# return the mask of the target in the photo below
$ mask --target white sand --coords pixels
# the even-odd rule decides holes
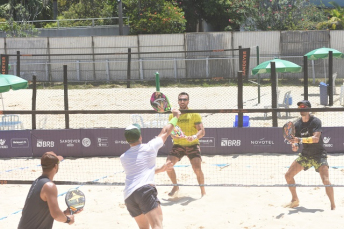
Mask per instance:
[[[182,186],[178,198],[170,198],[166,195],[172,187],[168,186],[157,186],[164,216],[164,228],[179,228],[183,229],[204,228],[241,228],[245,229],[266,228],[343,228],[342,223],[344,219],[344,193],[342,187],[335,187],[335,197],[337,208],[334,212],[330,210],[330,203],[323,187],[301,187],[297,188],[300,200],[300,206],[294,209],[287,209],[282,206],[290,201],[291,197],[287,187],[206,187],[207,195],[200,199],[200,187],[190,187]],[[202,165],[206,184],[231,183],[250,185],[255,184],[262,185],[285,184],[284,175],[295,155],[235,155],[229,156],[203,157]],[[136,228],[136,224],[127,211],[123,199],[123,186],[82,186],[81,190],[86,194],[86,205],[84,211],[76,216],[76,224],[69,226],[55,221],[54,228],[81,228],[85,229],[104,228]],[[22,209],[30,185],[0,185],[1,202],[0,217],[9,217],[0,221],[0,228],[13,229],[17,227],[21,214],[11,214]],[[94,164],[87,164],[85,159],[67,160],[61,163],[60,171],[56,176],[56,180],[65,179],[73,170],[85,178],[94,179],[93,173],[88,172],[97,165],[103,165],[97,169],[99,174],[108,175],[109,171],[113,172],[119,170],[121,167],[108,167],[100,161],[88,160]],[[176,167],[178,182],[186,184],[196,184],[196,178],[190,167]],[[296,183],[307,184],[322,184],[319,175],[311,169],[306,172],[301,172],[296,178]],[[343,184],[344,170],[330,168],[330,179],[333,184]],[[170,184],[166,173],[156,175],[157,184]],[[329,156],[330,165],[338,165],[344,161],[338,156]],[[40,168],[33,170],[29,169],[30,173],[24,172],[34,179],[40,174]],[[61,194],[77,184],[72,186],[59,185],[58,189]],[[19,171],[11,173],[6,173],[6,177],[14,179],[20,175]],[[58,197],[60,208],[65,210],[64,196]],[[212,165],[216,163],[230,163],[230,166],[222,168]],[[1,167],[15,162],[2,159]],[[189,165],[188,159],[184,158],[178,165]],[[163,163],[166,157],[159,157],[157,161],[158,166]],[[122,173],[119,178],[123,182],[124,178]],[[26,163],[33,166],[36,161]],[[20,164],[22,160],[14,159]],[[105,157],[100,160],[109,161]],[[117,177],[113,177],[108,181],[112,181]]]
[[[323,187],[306,187],[298,188],[300,206],[294,209],[282,208],[291,198],[288,188],[284,187],[206,187],[207,195],[200,200],[200,191],[198,187],[182,187],[178,198],[169,199],[167,194],[172,187],[158,186],[159,195],[164,215],[164,228],[192,229],[215,228],[225,229],[230,228],[254,229],[259,228],[283,229],[306,228],[322,228],[341,229],[344,218],[344,195],[343,188],[335,188],[335,197],[337,208],[334,212],[330,210],[330,204]],[[295,155],[281,157],[277,156],[251,155],[240,155],[237,159],[232,156],[205,158],[203,165],[206,183],[242,183],[247,185],[258,184],[284,184],[284,174]],[[71,226],[56,222],[54,228],[81,228],[85,229],[104,228],[137,228],[135,222],[130,216],[125,207],[122,195],[123,186],[84,186],[80,189],[86,193],[86,206],[83,212],[76,216],[76,223]],[[69,110],[88,109],[106,110],[127,109],[151,109],[147,99],[152,94],[152,88],[144,89],[104,89],[74,90],[68,91],[71,99]],[[237,108],[237,87],[225,88],[218,87],[205,89],[195,88],[168,88],[161,90],[171,98],[172,105],[176,103],[177,94],[181,91],[187,91],[191,96],[190,106],[195,109],[204,109]],[[0,185],[1,206],[0,211],[0,228],[12,229],[17,227],[21,215],[21,211],[30,185]],[[123,127],[131,122],[129,114],[119,116],[107,115],[71,116],[71,128],[98,127]],[[39,90],[37,110],[63,110],[63,90]],[[31,109],[31,90],[21,90],[8,92],[3,94],[6,110]],[[246,87],[244,92],[245,108],[262,108],[271,103],[270,87],[262,88],[262,103],[257,105],[257,87]],[[205,127],[232,126],[235,114],[216,114],[204,118]],[[296,178],[297,182],[305,184],[322,184],[319,176],[312,168],[310,172],[302,172]],[[190,167],[176,168],[180,182],[191,183],[196,183],[196,179]],[[271,118],[264,119],[262,114],[250,114],[251,120],[251,126],[272,126]],[[48,116],[45,128],[64,128],[63,116]],[[35,179],[40,173],[40,168],[35,168],[21,176],[19,171],[11,173],[13,179]],[[56,178],[65,179],[66,174],[76,171],[83,167],[91,168],[81,162],[77,168],[74,163],[72,168],[66,163]],[[330,179],[332,183],[343,184],[343,170],[330,168]],[[337,120],[332,124],[338,126],[340,120],[344,121],[342,113],[330,114],[331,118],[321,117],[325,126],[332,126],[331,120]],[[292,87],[293,107],[297,101],[302,99],[303,88]],[[19,164],[8,165],[5,160],[0,162],[1,173],[0,177],[6,179],[9,175],[2,172],[6,169],[19,166]],[[24,123],[25,128],[31,129],[31,115],[22,115],[21,119]],[[319,96],[310,96],[313,107],[323,107],[319,102]],[[330,165],[343,165],[342,157],[332,157]],[[169,183],[166,174],[158,174],[157,179],[158,183]],[[215,163],[229,163],[232,165],[223,169],[211,165]],[[105,174],[118,171],[120,167],[107,167]],[[59,193],[63,193],[73,186],[58,186]],[[66,209],[63,196],[58,198],[61,209]],[[319,87],[314,87],[309,90],[310,95],[319,93]],[[79,171],[87,176],[94,175],[94,171]],[[143,115],[145,121],[154,120],[154,116]],[[288,87],[280,87],[281,91],[280,101]],[[279,127],[288,120],[281,118],[279,122]],[[335,106],[340,107],[337,94],[335,100]],[[158,158],[158,165],[164,162],[165,158]],[[292,119],[299,117],[299,114],[292,114]],[[189,164],[184,158],[180,164]],[[38,116],[38,121],[43,120],[44,116]],[[33,167],[37,162],[32,162]]]
[[[177,228],[183,229],[206,228],[212,229],[217,228],[240,228],[244,229],[267,228],[275,229],[314,228],[322,228],[341,229],[344,218],[343,214],[344,196],[342,189],[335,189],[335,195],[337,206],[336,211],[331,211],[329,201],[323,188],[299,188],[300,206],[294,209],[283,208],[282,205],[290,201],[290,195],[287,188],[206,188],[207,196],[201,199],[199,189],[195,187],[182,187],[179,198],[167,199],[167,193],[170,187],[158,187],[164,217],[163,226],[168,229]],[[82,188],[87,197],[84,211],[76,216],[76,224],[69,226],[58,222],[54,222],[54,228],[81,228],[85,229],[104,228],[137,228],[135,221],[130,216],[123,203],[122,194],[123,187],[101,187],[87,186]],[[2,199],[1,216],[8,214],[20,209],[23,205],[29,186],[9,185],[0,187]],[[0,228],[13,229],[17,227],[21,214],[19,213],[0,221]],[[64,197],[59,197],[60,208],[65,209]],[[58,186],[59,193],[67,190],[68,186]]]

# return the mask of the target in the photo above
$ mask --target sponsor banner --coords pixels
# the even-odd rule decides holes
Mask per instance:
[[[81,157],[82,155],[81,150],[82,140],[80,137],[80,130],[76,129],[66,129],[64,130],[32,130],[32,135],[31,136],[33,155],[35,157],[41,157],[44,153],[48,151],[52,151],[59,155],[66,157]]]
[[[114,129],[81,129],[82,149],[82,156],[119,156],[131,147],[130,146],[125,139],[124,134],[124,128]],[[142,128],[141,131],[143,142],[146,143],[152,139],[156,136],[161,132],[161,128]],[[165,143],[165,145],[159,150],[159,155],[166,155],[168,151],[167,150],[172,148],[171,138],[169,137]],[[168,145],[168,147],[165,146]]]
[[[19,157],[31,157],[32,155],[30,131],[28,130],[16,130],[12,131],[0,131],[0,158]]]
[[[332,152],[335,153],[343,153],[344,151],[344,137],[343,139],[344,133],[344,128],[342,127],[323,127],[323,131],[321,135],[321,137],[323,140],[323,145],[326,151],[330,153]]]
[[[91,129],[69,130],[28,130],[0,131],[0,157],[40,157],[44,152],[53,151],[58,154],[67,157],[115,156],[119,156],[126,151],[130,147],[124,137],[124,128],[116,129]],[[289,142],[284,140],[281,128],[251,127],[249,128],[206,128],[206,135],[200,140],[201,152],[204,155],[222,155],[236,153],[296,153],[292,151]],[[324,146],[328,153],[344,153],[344,127],[324,127],[322,135]],[[161,132],[161,128],[142,128],[143,143],[147,143]],[[169,136],[164,145],[159,151],[159,155],[166,156],[172,148],[172,138]]]
[[[86,157],[93,156],[120,156],[125,150],[129,149],[129,145],[126,141],[124,137],[124,129],[81,129],[81,136],[82,146],[81,144],[82,152],[82,156]]]

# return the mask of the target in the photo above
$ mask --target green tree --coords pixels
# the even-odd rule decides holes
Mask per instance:
[[[37,34],[37,30],[34,29],[35,27],[30,21],[41,19],[43,14],[49,12],[50,6],[48,0],[25,0],[27,1],[19,0],[10,0],[6,2],[1,1],[0,9],[1,17],[5,19],[7,23],[1,24],[0,29],[6,32],[8,36],[13,37],[11,36],[25,37],[30,36],[34,36]]]
[[[322,29],[341,30],[344,29],[344,9],[339,5],[335,2],[331,1],[333,2],[328,2],[335,7],[334,8],[334,9],[329,10],[328,12],[330,16],[329,18],[328,16],[328,20],[318,23],[317,28],[317,29],[321,30]]]
[[[77,19],[98,18],[102,18],[117,17],[117,0],[106,0],[108,1],[100,0],[86,0],[70,1],[62,0],[59,4],[58,10],[59,14],[58,18],[59,20],[66,19]],[[65,21],[59,22],[59,25],[63,27],[84,26],[92,26],[92,20],[77,20],[73,21]],[[94,20],[96,25],[102,25],[117,24],[118,22],[117,20],[105,19]],[[56,27],[58,23],[49,23],[44,27]],[[66,9],[65,12],[61,10]]]
[[[183,10],[178,7],[176,3],[171,2],[167,2],[163,0],[149,1],[151,0],[122,0],[125,8],[126,16],[128,16],[130,20],[130,26],[131,34],[157,34],[176,33],[180,33],[185,31],[185,25],[186,21]]]
[[[186,26],[186,32],[204,31],[204,28],[202,26],[202,20],[206,21],[207,23],[211,25],[212,29],[216,31],[231,30],[235,30],[239,29],[240,25],[243,20],[243,13],[238,11],[242,7],[241,0],[179,0],[177,1],[172,1],[179,5],[178,6],[182,8],[185,13],[185,17],[187,21]]]

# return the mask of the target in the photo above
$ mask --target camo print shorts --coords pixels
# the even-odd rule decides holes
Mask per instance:
[[[179,160],[179,161],[186,155],[189,159],[190,160],[191,160],[196,157],[201,158],[200,151],[200,145],[198,144],[190,146],[173,145],[172,149],[169,154],[170,155],[174,156],[180,159]]]
[[[300,153],[299,156],[296,160],[300,165],[304,167],[304,172],[313,166],[315,168],[316,172],[319,172],[319,168],[323,165],[327,165],[325,166],[329,167],[326,157],[321,157],[320,159],[316,159],[308,157],[302,156]]]

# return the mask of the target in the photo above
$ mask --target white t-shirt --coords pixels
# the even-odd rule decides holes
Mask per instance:
[[[124,199],[128,198],[135,190],[147,184],[155,184],[154,177],[155,174],[156,158],[158,151],[163,145],[163,141],[161,137],[156,137],[150,141],[146,144],[140,144],[132,147],[120,156],[120,159],[126,175],[124,194]]]

